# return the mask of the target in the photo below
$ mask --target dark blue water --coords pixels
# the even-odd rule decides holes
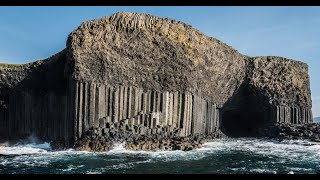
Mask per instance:
[[[0,147],[0,174],[9,173],[37,174],[46,173],[58,174],[65,173],[92,173],[96,174],[105,173],[136,173],[140,174],[165,173],[217,173],[221,174],[246,173],[297,174],[320,174],[320,144],[303,141],[286,141],[281,143],[269,140],[253,139],[248,139],[231,139],[217,140],[205,144],[203,148],[188,152],[176,151],[148,152],[137,152],[125,150],[121,144],[117,145],[112,151],[103,153],[78,152],[73,150],[61,151],[51,151],[48,143],[38,144],[18,145],[11,147]]]

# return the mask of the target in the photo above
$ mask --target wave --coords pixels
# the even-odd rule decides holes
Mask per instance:
[[[221,151],[231,152],[234,151],[239,151],[258,154],[263,155],[283,157],[300,158],[298,159],[304,158],[309,159],[316,158],[314,157],[320,158],[320,143],[316,143],[308,141],[302,140],[288,140],[280,142],[273,140],[266,139],[244,138],[237,139],[233,139],[215,140],[211,142],[205,143],[203,148],[202,148],[197,151],[205,151],[208,153],[215,153]]]
[[[5,155],[15,155],[32,154],[39,154],[46,153],[51,150],[50,144],[45,142],[46,143],[38,144],[34,143],[28,144],[19,144],[12,146],[4,146],[0,147],[0,154]]]
[[[190,151],[167,151],[163,150],[157,151],[136,151],[128,150],[124,148],[124,143],[115,144],[111,150],[107,152],[100,152],[106,154],[120,154],[124,153],[133,154],[146,154],[150,155],[171,154],[185,154],[207,152],[226,151],[238,150],[258,153],[265,154],[275,154],[279,152],[288,152],[288,150],[292,151],[301,152],[312,152],[316,154],[320,155],[320,143],[318,143],[302,140],[288,140],[280,142],[273,140],[266,139],[246,138],[229,138],[225,139],[219,139],[213,140],[209,142],[204,143],[203,147],[201,148]],[[41,143],[18,144],[11,146],[0,146],[0,154],[25,154],[48,153],[67,152],[78,153],[93,153],[95,152],[80,151],[76,151],[72,149],[61,151],[53,151],[49,143],[45,142]]]
[[[113,155],[117,155],[128,154],[137,155],[146,156],[150,158],[150,161],[153,160],[172,161],[181,160],[196,160],[200,159],[204,157],[204,155],[200,153],[197,153],[197,150],[187,151],[176,150],[176,151],[165,150],[153,151],[138,151],[128,150],[124,148],[124,143],[120,144],[115,144],[115,145],[112,150],[111,150],[107,152],[102,152],[102,154]]]
[[[214,166],[222,161],[226,161],[225,170],[231,173],[235,172],[250,173],[279,173],[279,171],[284,173],[313,172],[316,168],[320,168],[319,162],[320,156],[320,143],[316,143],[300,140],[291,140],[279,142],[274,140],[266,139],[244,138],[228,138],[224,139],[218,139],[205,143],[202,148],[197,149],[190,151],[158,151],[154,152],[148,151],[131,151],[124,148],[124,143],[115,145],[112,150],[105,152],[96,152],[76,151],[72,149],[61,151],[53,151],[49,143],[40,143],[18,144],[11,146],[0,147],[0,167],[13,167],[17,168],[26,167],[47,167],[51,169],[52,164],[65,164],[54,170],[61,173],[77,173],[77,172],[93,174],[108,172],[114,172],[125,171],[139,167],[164,163],[165,166],[176,164],[183,162],[191,162],[195,165],[198,163],[199,168],[205,162]],[[303,165],[310,163],[313,165],[309,166]],[[224,172],[224,170],[219,170],[218,172]]]
[[[136,151],[128,150],[124,148],[124,143],[115,144],[111,150],[107,152],[98,152],[76,151],[74,149],[70,149],[61,151],[53,151],[49,143],[46,142],[42,143],[18,144],[11,146],[0,146],[0,155],[13,155],[36,154],[49,154],[47,153],[56,154],[103,154],[108,155],[131,154],[140,154],[147,155],[154,158],[163,158],[167,156],[178,156],[182,158],[188,158],[188,156],[192,156],[193,154],[212,153],[216,153],[220,151],[230,152],[231,151],[236,151],[249,152],[259,154],[269,155],[286,156],[290,156],[294,157],[294,153],[298,153],[312,154],[315,156],[320,156],[320,143],[316,143],[302,140],[288,140],[280,142],[273,140],[266,139],[246,138],[229,138],[225,139],[217,139],[210,142],[205,142],[202,148],[201,148],[190,151],[167,151],[163,150],[159,151]],[[194,158],[198,158],[203,156],[193,156]]]

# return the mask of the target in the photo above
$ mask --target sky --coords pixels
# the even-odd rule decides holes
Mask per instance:
[[[116,7],[112,6],[87,7],[83,6],[31,7],[8,7],[0,6],[0,63],[20,64],[46,58],[62,50],[66,47],[66,41],[68,34],[79,26],[82,22],[107,16],[120,11],[141,12],[152,14],[161,17],[165,17],[179,20],[191,25],[205,34],[218,39],[237,49],[240,53],[251,56],[280,56],[302,61],[308,64],[311,83],[311,89],[313,105],[313,111],[314,117],[320,116],[320,36],[320,7],[305,6],[301,7],[282,7],[267,6],[263,7],[245,6],[236,7],[228,6],[203,6],[191,7],[183,6],[179,7],[161,6],[120,6]]]

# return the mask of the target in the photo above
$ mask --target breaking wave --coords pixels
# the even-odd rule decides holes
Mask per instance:
[[[124,144],[116,144],[112,150],[108,152],[96,153],[91,152],[77,151],[70,149],[63,151],[53,151],[48,143],[41,143],[17,144],[13,146],[0,146],[0,173],[87,173],[91,174],[106,173],[270,173],[274,174],[278,173],[282,174],[303,173],[319,173],[320,165],[320,143],[316,143],[299,140],[284,141],[280,142],[266,139],[243,138],[237,139],[218,139],[204,144],[202,148],[186,152],[182,151],[159,151],[155,152],[141,151],[132,151],[124,149]]]

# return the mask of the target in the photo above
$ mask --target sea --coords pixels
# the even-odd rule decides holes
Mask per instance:
[[[94,152],[76,151],[71,149],[60,151],[53,151],[48,143],[22,143],[7,147],[0,147],[0,174],[201,174],[306,174],[320,174],[320,143],[298,140],[279,141],[268,139],[244,138],[228,138],[224,139],[218,139],[205,143],[202,148],[190,151],[160,151],[156,152],[140,151],[130,151],[125,149],[123,144],[116,144],[112,150],[107,152]]]

